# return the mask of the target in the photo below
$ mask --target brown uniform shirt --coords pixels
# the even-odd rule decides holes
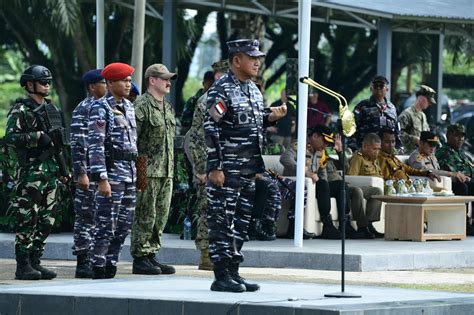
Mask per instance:
[[[366,176],[374,176],[383,177],[380,165],[378,160],[371,161],[367,158],[360,152],[356,152],[351,159],[348,171],[347,170],[347,175]]]
[[[409,180],[409,175],[422,176],[426,176],[426,170],[417,170],[405,164],[398,159],[395,155],[386,153],[382,151],[379,154],[378,159],[382,172],[383,177],[385,180],[390,179],[396,180],[400,179]]]

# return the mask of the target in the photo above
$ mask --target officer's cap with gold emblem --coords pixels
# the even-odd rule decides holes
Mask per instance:
[[[308,130],[308,137],[315,133],[321,134],[320,135],[324,137],[325,142],[330,143],[334,143],[334,134],[332,133],[330,128],[324,125],[318,124]]]
[[[421,95],[426,96],[429,101],[432,104],[436,104],[436,101],[434,97],[435,97],[436,91],[430,87],[426,85],[421,85],[419,89],[416,93],[416,95],[417,97]]]
[[[236,40],[227,42],[228,47],[229,49],[229,53],[235,53],[242,52],[252,57],[261,57],[265,56],[265,53],[264,53],[259,50],[259,41],[254,39],[238,39],[240,40]]]
[[[449,133],[459,133],[464,135],[465,133],[465,126],[460,124],[456,124],[448,126],[447,131]]]
[[[420,141],[427,143],[433,146],[436,146],[439,142],[439,137],[433,133],[429,131],[422,131],[420,135]]]

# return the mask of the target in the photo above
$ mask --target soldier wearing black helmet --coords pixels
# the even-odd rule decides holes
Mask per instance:
[[[16,279],[25,280],[51,279],[56,277],[56,273],[40,265],[40,259],[44,250],[45,241],[51,230],[55,220],[54,215],[56,208],[56,191],[58,187],[58,178],[63,181],[67,180],[65,176],[59,174],[58,156],[53,145],[52,134],[49,134],[50,128],[62,119],[60,113],[46,98],[49,94],[52,81],[51,71],[42,65],[32,65],[25,70],[20,79],[20,85],[27,91],[27,97],[23,99],[18,98],[8,114],[5,138],[6,144],[15,151],[19,165],[19,178],[16,189],[17,194],[12,201],[11,205],[16,213],[16,228],[15,251],[17,264]],[[62,126],[55,126],[55,130],[61,130]]]

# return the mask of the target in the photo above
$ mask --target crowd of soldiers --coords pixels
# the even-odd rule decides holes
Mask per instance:
[[[158,262],[156,255],[163,244],[162,234],[167,221],[173,189],[175,118],[174,106],[165,98],[178,74],[170,72],[164,64],[151,64],[145,71],[146,92],[141,95],[131,80],[134,67],[123,63],[112,63],[101,69],[90,70],[81,77],[89,95],[73,110],[70,139],[73,173],[70,177],[62,157],[66,136],[60,113],[47,97],[51,86],[52,75],[48,68],[38,65],[26,68],[19,82],[29,97],[16,101],[9,112],[5,140],[17,155],[19,176],[12,205],[16,212],[15,256],[17,261],[16,280],[53,279],[57,273],[40,265],[46,239],[53,226],[57,204],[56,192],[59,182],[74,181],[76,187],[74,202],[75,217],[73,254],[77,256],[76,278],[106,279],[115,277],[119,258],[125,238],[131,233],[131,251],[134,274],[158,275],[175,273],[175,267]],[[215,277],[210,290],[231,292],[258,291],[260,286],[239,276],[239,267],[244,259],[242,248],[250,230],[258,240],[275,240],[275,223],[283,199],[294,201],[296,182],[265,169],[262,153],[266,140],[266,129],[287,115],[288,109],[285,101],[265,109],[262,92],[252,79],[257,76],[263,55],[256,40],[242,39],[228,42],[229,58],[213,64],[213,70],[204,76],[203,87],[186,105],[183,115],[184,128],[189,128],[185,137],[185,151],[191,164],[199,218],[195,246],[201,253],[199,269],[213,270]],[[349,164],[341,165],[343,151],[341,136],[322,124],[316,124],[307,130],[306,174],[316,184],[316,197],[323,227],[321,238],[341,239],[341,227],[336,228],[330,214],[332,197],[336,197],[339,217],[345,216],[347,236],[351,238],[376,238],[384,236],[372,226],[380,217],[381,203],[371,196],[384,194],[379,188],[351,186],[344,183],[338,171],[344,167],[349,175],[378,176],[387,179],[408,179],[411,174],[437,179],[441,176],[452,176],[454,194],[470,195],[474,193],[472,178],[474,165],[460,149],[465,133],[462,126],[453,125],[448,128],[448,142],[435,154],[438,137],[429,131],[423,110],[434,103],[435,90],[423,85],[419,88],[415,104],[398,117],[394,106],[386,97],[389,81],[381,76],[376,76],[371,83],[372,96],[355,107],[354,113],[358,128],[355,136],[349,139],[353,154]],[[283,175],[296,175],[296,145],[290,143],[280,159],[286,170]],[[413,151],[407,165],[398,160],[394,152],[403,145]],[[286,237],[292,237],[294,232],[294,208],[289,212],[290,228]],[[334,159],[328,153],[327,146],[333,146],[340,159]],[[305,231],[305,238],[314,238],[314,234]],[[356,229],[351,223],[351,212],[356,224]],[[468,224],[468,234],[472,234],[472,225]]]

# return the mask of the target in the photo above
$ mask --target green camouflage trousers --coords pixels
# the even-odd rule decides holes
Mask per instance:
[[[173,183],[173,178],[155,178],[147,177],[148,182],[147,187],[143,192],[137,192],[135,215],[131,233],[131,255],[134,257],[142,257],[157,252],[162,245],[161,238],[163,230],[167,222],[172,195]]]
[[[17,257],[27,255],[33,251],[43,252],[45,241],[50,233],[54,223],[57,203],[56,199],[58,183],[55,175],[42,169],[28,170],[20,172],[18,183],[16,187],[16,195],[12,201],[11,205],[16,214],[16,228],[15,253]]]
[[[205,184],[196,184],[196,192],[197,196],[196,203],[197,203],[196,208],[199,213],[199,217],[197,223],[197,233],[195,241],[196,248],[199,250],[203,250],[208,249],[209,245],[209,241],[208,228],[206,209],[207,209],[207,196]]]

